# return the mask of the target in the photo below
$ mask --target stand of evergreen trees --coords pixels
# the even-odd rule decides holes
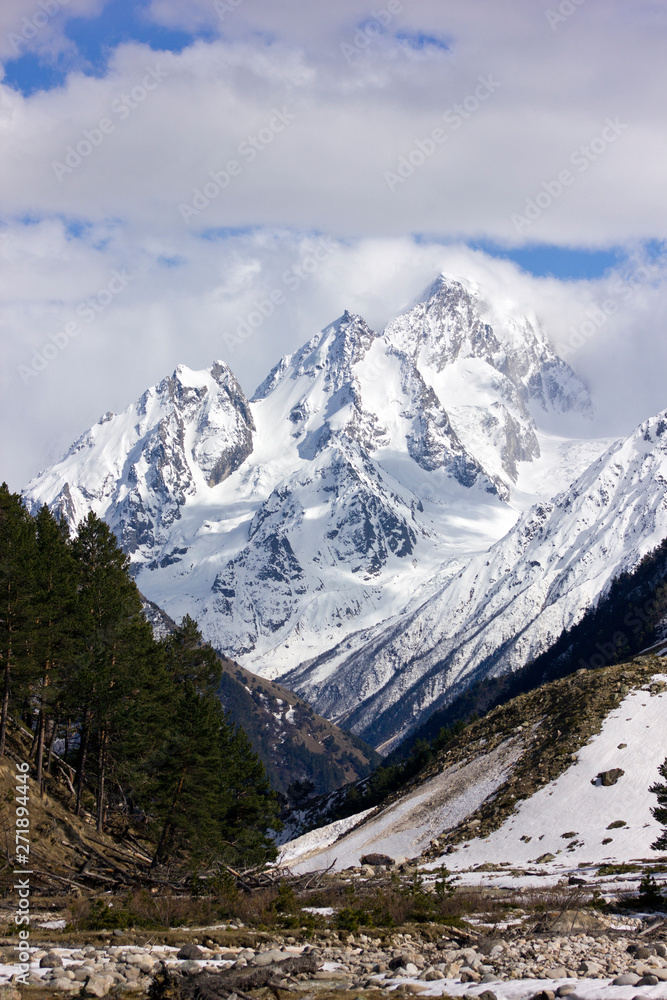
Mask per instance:
[[[141,597],[129,573],[129,563],[107,525],[91,513],[71,539],[66,525],[57,522],[46,506],[31,517],[21,497],[0,486],[0,758],[5,754],[9,718],[20,719],[33,733],[31,757],[39,789],[55,764],[54,745],[59,739],[77,814],[93,799],[97,829],[103,830],[110,808],[129,814],[142,810],[155,832],[155,865],[189,859],[204,863],[257,864],[276,856],[268,831],[279,828],[277,796],[270,790],[264,769],[243,731],[232,724],[216,695],[222,671],[217,657],[188,616],[171,636],[158,642],[143,614]]]

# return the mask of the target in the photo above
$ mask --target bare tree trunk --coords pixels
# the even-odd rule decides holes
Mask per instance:
[[[173,824],[172,819],[177,806],[179,802],[185,778],[185,770],[183,770],[170,808],[165,820],[157,846],[151,864],[151,868],[153,868],[166,859],[173,830]]]
[[[38,719],[38,725],[33,730],[33,716],[31,712],[30,723],[30,728],[33,736],[29,757],[32,758],[35,752],[38,740],[39,732],[39,716]]]
[[[43,775],[43,764],[44,742],[46,721],[45,716],[44,705],[40,710],[36,736],[37,740],[36,755],[36,780],[40,795],[43,798],[43,789],[42,785]]]
[[[56,710],[51,731],[49,738],[48,747],[47,774],[51,774],[52,766],[52,759],[58,724],[58,713]]]
[[[0,723],[0,759],[4,754],[5,748],[9,701],[10,687],[10,667],[11,643],[10,645],[7,654],[4,670],[4,689],[1,718]]]
[[[81,802],[84,782],[85,770],[89,741],[89,716],[88,709],[86,709],[82,726],[79,762],[77,777],[77,786],[75,815],[79,817],[81,810]]]
[[[36,778],[41,798],[43,796],[43,766],[44,750],[46,738],[46,728],[47,720],[46,716],[47,702],[47,689],[49,685],[49,672],[50,662],[47,658],[44,669],[44,674],[42,680],[42,687],[40,703],[40,712],[38,721],[36,758],[37,776]]]
[[[97,801],[97,817],[96,828],[98,832],[102,832],[104,821],[105,795],[106,746],[106,731],[103,729],[100,734],[98,752],[98,778]]]

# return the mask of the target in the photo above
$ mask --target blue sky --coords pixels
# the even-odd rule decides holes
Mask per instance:
[[[513,261],[523,270],[538,277],[552,276],[560,280],[575,280],[599,278],[617,266],[626,257],[621,247],[603,250],[563,247],[551,245],[529,245],[521,248],[503,249],[491,244],[472,242],[472,246],[500,258]]]
[[[216,37],[215,24],[188,30],[172,28],[156,23],[151,16],[150,3],[136,0],[107,0],[97,15],[69,16],[67,9],[61,9],[56,17],[62,18],[62,33],[68,44],[64,52],[40,51],[26,43],[20,56],[6,60],[4,64],[4,85],[27,97],[65,87],[69,74],[76,72],[92,77],[104,77],[109,68],[109,60],[119,46],[135,43],[144,44],[157,54],[166,52],[180,53],[199,39],[211,42]],[[538,277],[551,276],[564,280],[591,279],[601,277],[625,258],[624,249],[619,246],[604,249],[529,243],[520,247],[502,248],[494,240],[469,240],[469,245],[493,256],[513,261],[523,270]],[[454,44],[448,39],[420,31],[396,30],[395,39],[419,52],[431,48],[447,52]],[[376,19],[370,16],[357,23],[357,30],[372,29]]]
[[[11,427],[16,411],[25,414],[21,433],[4,434],[13,485],[21,485],[105,409],[122,407],[180,362],[199,368],[222,356],[250,392],[282,354],[292,351],[348,307],[379,329],[443,269],[472,278],[494,298],[537,316],[554,343],[565,347],[605,300],[619,306],[568,360],[599,389],[600,428],[614,432],[665,404],[661,379],[667,290],[662,248],[667,232],[663,165],[667,157],[664,120],[666,9],[648,0],[628,11],[624,0],[591,1],[554,24],[548,0],[405,1],[389,6],[346,0],[331,5],[263,0],[46,0],[5,0],[0,11],[0,253],[5,281],[0,290],[0,325],[4,359],[0,421]],[[257,305],[285,284],[286,275],[296,288],[251,340],[232,350],[229,335]],[[615,379],[625,380],[622,409]]]
[[[209,30],[190,32],[170,29],[154,23],[149,16],[149,3],[132,0],[107,0],[98,16],[69,17],[64,9],[56,16],[63,19],[63,35],[72,45],[72,49],[64,53],[42,53],[28,50],[27,46],[22,55],[6,61],[4,83],[27,96],[41,90],[49,90],[63,86],[70,71],[79,70],[90,76],[103,76],[107,72],[109,57],[118,46],[132,42],[144,43],[156,52],[180,52],[198,37],[211,38],[214,34]]]

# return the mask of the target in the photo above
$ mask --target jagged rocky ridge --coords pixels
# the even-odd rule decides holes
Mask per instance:
[[[550,502],[539,503],[526,512],[508,534],[486,552],[472,558],[441,590],[413,611],[348,640],[352,650],[332,651],[287,675],[283,682],[301,692],[324,713],[379,744],[391,744],[426,714],[451,701],[475,680],[521,668],[551,646],[564,630],[573,626],[621,572],[633,570],[667,535],[667,416],[666,412],[643,423],[628,440],[616,443],[567,489]],[[362,664],[372,662],[377,685],[371,695],[365,696],[358,679]]]
[[[219,361],[204,373],[181,367],[121,414],[108,414],[74,445],[62,461],[32,482],[24,495],[33,507],[45,502],[75,525],[91,509],[108,521],[131,556],[140,589],[176,619],[189,611],[218,649],[265,677],[285,675],[308,697],[379,742],[405,728],[405,718],[373,729],[369,718],[388,709],[417,679],[412,663],[421,656],[422,637],[403,628],[464,571],[471,554],[484,552],[513,526],[526,494],[515,489],[524,468],[541,461],[542,419],[590,415],[592,407],[586,387],[555,353],[536,323],[490,305],[472,284],[441,275],[413,307],[378,334],[359,317],[346,313],[293,355],[283,358],[248,402],[228,367]],[[390,646],[399,631],[411,637],[389,659],[356,659],[354,684],[344,650],[354,655],[364,642]],[[581,468],[576,445],[563,442],[569,466]],[[387,684],[405,668],[405,684]],[[558,483],[559,469],[550,465],[550,482]]]

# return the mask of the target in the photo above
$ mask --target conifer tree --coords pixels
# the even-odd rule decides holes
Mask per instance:
[[[239,859],[264,860],[275,855],[275,849],[266,834],[270,827],[277,828],[277,798],[270,788],[260,759],[253,751],[244,732],[232,727],[216,694],[222,672],[219,659],[209,645],[203,642],[197,623],[188,616],[164,643],[167,670],[171,678],[170,697],[171,705],[167,738],[151,761],[152,782],[146,789],[149,808],[159,821],[159,835],[153,864],[164,864],[178,851],[186,851],[209,860],[225,858],[238,863]]]
[[[279,806],[277,795],[271,788],[263,765],[259,757],[253,750],[247,735],[242,728],[233,726],[227,717],[226,725],[221,727],[219,737],[219,749],[221,766],[218,778],[220,802],[218,808],[218,814],[223,843],[219,855],[219,859],[248,866],[274,859],[277,853],[274,843],[267,834],[269,830],[278,831],[283,826],[278,816]]]
[[[68,666],[74,654],[77,636],[76,621],[77,595],[77,568],[68,541],[69,532],[66,524],[59,524],[45,505],[35,518],[36,540],[32,595],[34,639],[32,648],[35,665],[35,687],[38,693],[39,705],[36,747],[36,779],[41,790],[44,751],[48,720],[52,718],[53,732],[57,722],[57,713],[67,675]]]
[[[222,671],[220,660],[210,644],[204,642],[198,623],[187,614],[178,627],[164,641],[169,670],[175,685],[179,688],[189,683],[199,692],[211,692],[216,690],[220,682]]]
[[[2,706],[0,714],[0,758],[4,755],[12,685],[25,678],[30,662],[29,652],[32,639],[32,573],[34,565],[34,551],[35,539],[34,524],[19,495],[11,493],[4,482],[0,488],[0,663],[2,670]]]
[[[667,850],[667,759],[659,768],[659,773],[662,778],[666,780],[664,783],[656,782],[650,787],[649,791],[657,796],[658,801],[658,805],[651,810],[652,814],[663,826],[663,831],[658,839],[651,845],[653,850]]]
[[[129,562],[106,523],[91,513],[80,526],[73,547],[80,573],[79,618],[83,636],[82,649],[73,680],[73,688],[80,707],[81,728],[76,811],[80,812],[82,795],[91,745],[96,749],[97,801],[97,828],[102,829],[105,811],[107,774],[113,762],[113,753],[119,722],[146,666],[151,640],[150,628],[143,615],[140,595],[129,573]]]

